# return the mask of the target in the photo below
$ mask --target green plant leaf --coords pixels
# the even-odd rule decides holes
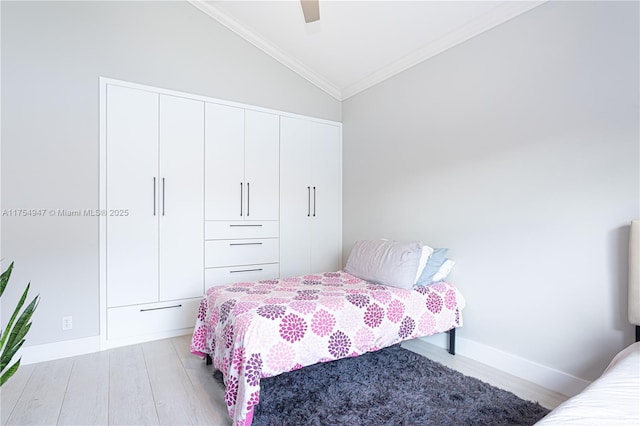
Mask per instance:
[[[17,345],[7,352],[7,354],[3,353],[0,360],[0,371],[4,370],[5,368],[10,362],[13,357],[24,343],[25,341],[23,338]],[[6,352],[8,348],[5,348],[5,352]]]
[[[30,287],[30,283],[28,283],[6,326],[6,328],[0,331],[0,387],[19,369],[21,359],[14,363],[8,368],[7,367],[25,342],[25,338],[30,329],[32,324],[30,321],[33,314],[39,303],[39,295],[36,295],[26,308],[21,312],[29,292]],[[13,269],[14,263],[12,262],[7,269],[0,276],[0,296],[2,296],[7,286]]]
[[[23,340],[27,333],[31,327],[32,323],[28,322],[18,330],[17,331],[14,341],[18,341]]]
[[[2,295],[6,287],[12,271],[13,270],[14,262],[12,262],[7,269],[0,276],[0,298]]]
[[[0,386],[1,386],[16,372],[20,365],[21,359],[20,357],[15,363],[0,376]]]
[[[11,331],[5,347],[0,358],[3,363],[5,360],[5,352],[10,351],[16,342],[22,338],[26,333],[23,333],[22,330],[29,321],[35,310],[38,304],[39,296],[36,296],[33,300],[22,313],[16,322],[15,325]],[[9,359],[7,363],[10,361]]]
[[[28,291],[30,287],[30,282],[25,289],[20,300],[13,313],[9,321],[6,326],[4,333],[0,340],[0,348],[5,348],[5,342],[8,336],[12,331],[13,324],[21,309],[26,299]]]

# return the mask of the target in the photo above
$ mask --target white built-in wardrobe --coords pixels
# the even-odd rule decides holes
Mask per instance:
[[[341,266],[341,124],[324,120],[110,79],[101,78],[100,193],[100,241],[101,347],[106,348],[176,335],[190,331],[194,324],[200,299],[207,288],[228,283],[338,270]]]

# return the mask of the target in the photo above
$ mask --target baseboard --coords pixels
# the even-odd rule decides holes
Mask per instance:
[[[18,352],[18,356],[13,359],[21,358],[21,364],[24,365],[48,361],[75,356],[98,352],[100,349],[100,340],[99,336],[93,336],[91,337],[83,338],[24,347]]]
[[[171,331],[156,333],[113,341],[107,341],[101,342],[100,336],[93,336],[89,337],[44,344],[23,347],[13,359],[21,358],[21,365],[25,365],[55,360],[70,357],[88,354],[114,348],[179,336],[193,333],[193,327]]]
[[[101,349],[103,350],[132,345],[151,341],[165,339],[193,333],[193,326],[188,328],[166,331],[131,337],[114,340],[103,340],[101,343]]]
[[[570,397],[575,395],[584,389],[590,382],[572,375],[526,359],[468,339],[463,338],[458,335],[456,339],[456,353],[473,360],[497,369],[517,377]],[[448,340],[446,333],[417,339],[416,343],[421,341],[447,349]]]

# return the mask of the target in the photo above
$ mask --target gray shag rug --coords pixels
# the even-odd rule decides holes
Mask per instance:
[[[253,424],[257,426],[304,425],[477,425],[533,425],[550,411],[537,404],[523,400],[511,393],[500,389],[474,378],[469,377],[422,356],[396,345],[378,351],[351,358],[309,366],[292,372],[261,380],[260,404],[255,409]],[[222,383],[222,374],[217,370],[213,376]]]

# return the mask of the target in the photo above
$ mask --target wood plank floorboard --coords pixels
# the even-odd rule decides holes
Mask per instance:
[[[109,386],[110,352],[99,352],[91,354],[75,357],[69,380],[69,382],[58,421],[58,424],[71,425],[103,425],[108,424],[108,404]]]
[[[213,379],[212,375],[214,370],[212,366],[207,366],[203,359],[190,353],[191,335],[177,337],[171,340],[178,354],[183,367],[192,384],[196,396],[201,403],[211,408],[216,416],[214,424],[221,426],[231,426],[231,420],[227,413],[227,408],[224,396],[224,386]]]
[[[185,370],[171,341],[163,340],[144,344],[143,349],[159,420],[161,425],[210,425],[217,424],[221,417],[216,414],[211,406],[201,401]]]
[[[159,425],[159,421],[142,348],[140,345],[111,349],[110,356],[109,397],[108,401],[109,413],[109,424],[116,425]]]
[[[212,378],[213,369],[200,358],[189,353],[190,336],[180,336],[175,338],[145,343],[77,357],[23,366],[1,390],[2,424],[13,425],[160,425],[202,425],[225,426],[231,425],[224,399],[224,387]],[[451,356],[442,348],[426,343],[406,342],[403,346],[459,371],[514,393],[524,399],[535,401],[551,409],[563,402],[566,397],[459,355]]]
[[[34,364],[29,365],[21,365],[16,373],[4,385],[0,390],[0,422],[4,425],[7,421],[24,389],[32,373],[38,365]]]
[[[39,364],[34,369],[6,424],[11,425],[46,425],[57,424],[62,404],[67,387],[74,359],[68,358]]]

